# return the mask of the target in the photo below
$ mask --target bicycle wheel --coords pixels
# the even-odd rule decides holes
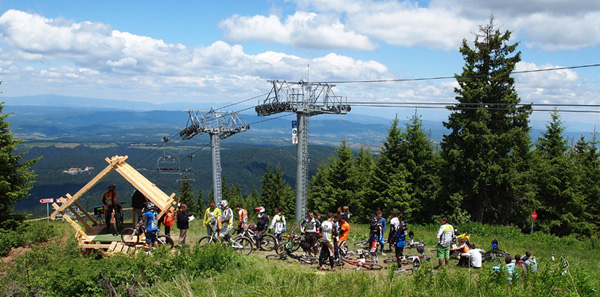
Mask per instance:
[[[121,237],[123,244],[130,246],[135,246],[139,241],[139,233],[133,228],[124,228],[121,233]]]
[[[272,251],[276,249],[277,242],[276,238],[272,235],[268,234],[264,235],[263,236],[261,239],[260,249],[264,251]]]
[[[281,243],[279,244],[278,244],[275,250],[277,254],[281,255],[285,253],[286,245],[287,244],[289,243]]]
[[[393,263],[397,262],[397,260],[394,256],[394,258],[387,258],[382,261],[385,263]]]
[[[203,236],[205,237],[201,237],[198,242],[198,245],[202,247],[203,246],[205,246],[211,243],[212,243],[212,238],[208,236]]]
[[[253,246],[251,241],[248,239],[244,237],[239,237],[241,238],[233,239],[231,241],[231,245],[234,250],[239,253],[241,253],[245,255],[249,255],[253,250]]]
[[[174,245],[174,242],[171,237],[164,235],[160,235],[156,238],[158,238],[158,244],[161,245],[165,245],[170,249],[172,249]]]
[[[303,257],[299,258],[300,262],[303,264],[314,264],[318,263],[318,258],[314,257],[306,256],[307,257]]]
[[[363,265],[361,265],[367,269],[372,270],[380,270],[384,267],[383,266],[376,263],[366,263]]]
[[[353,245],[359,247],[363,247],[367,246],[368,242],[368,240],[364,240],[357,242]]]

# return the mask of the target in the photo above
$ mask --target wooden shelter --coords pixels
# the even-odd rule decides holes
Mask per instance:
[[[60,206],[56,203],[51,204],[55,210],[50,217],[53,221],[59,213],[76,231],[76,236],[82,249],[94,249],[111,252],[120,252],[127,251],[128,247],[119,242],[120,238],[112,236],[104,236],[99,234],[103,227],[98,225],[97,221],[76,201],[96,185],[104,178],[112,172],[116,171],[138,190],[160,210],[159,217],[163,215],[169,208],[173,207],[175,193],[168,196],[154,184],[152,183],[136,170],[125,162],[128,156],[114,156],[111,158],[104,158],[109,165],[97,175],[76,193],[72,197],[68,192],[65,196],[69,199],[63,197],[59,198],[62,203]],[[71,219],[65,212],[68,208],[75,216],[78,222]],[[77,209],[92,223],[91,227]],[[115,250],[120,247],[119,251]]]

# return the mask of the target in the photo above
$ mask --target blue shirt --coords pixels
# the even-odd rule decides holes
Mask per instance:
[[[156,212],[152,211],[148,211],[143,214],[146,220],[146,230],[149,231],[154,231],[158,229],[158,215]]]

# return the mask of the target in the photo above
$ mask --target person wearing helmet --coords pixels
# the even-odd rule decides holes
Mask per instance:
[[[257,227],[255,231],[256,236],[256,240],[258,249],[262,248],[261,247],[261,242],[263,234],[267,231],[269,224],[269,217],[266,213],[264,207],[260,206],[254,209],[258,211],[258,216]]]
[[[102,199],[102,203],[103,201],[105,220],[107,233],[110,233],[110,226],[111,226],[110,222],[113,210],[117,204],[117,195],[115,190],[116,186],[117,185],[111,184],[108,187],[108,191],[103,194]]]
[[[222,200],[220,204],[222,213],[222,223],[223,225],[221,229],[221,236],[224,240],[228,240],[231,236],[231,234],[230,234],[233,224],[233,213],[232,209],[228,206],[228,201],[226,200]]]
[[[218,232],[221,228],[221,222],[222,214],[220,209],[216,207],[216,203],[214,201],[210,201],[210,205],[206,210],[204,215],[203,224],[203,228],[207,228],[207,234],[209,237],[212,236],[213,232]]]
[[[308,218],[303,221],[300,226],[301,230],[301,233],[305,234],[306,244],[305,250],[307,251],[310,256],[316,256],[317,252],[317,241],[318,237],[317,234],[321,225],[319,221],[314,217],[314,212],[309,210],[308,214]]]
[[[282,214],[280,206],[276,208],[276,213],[271,223],[269,228],[274,231],[273,232],[274,236],[279,240],[280,240],[281,242],[283,233],[285,233],[286,229],[287,229],[285,216]]]
[[[375,216],[371,216],[370,223],[370,232],[369,239],[370,253],[374,256],[376,257],[377,253],[377,248],[380,243],[383,236],[383,230],[381,225],[379,222],[379,214],[382,212],[378,209]]]
[[[153,249],[153,247],[158,247],[157,237],[156,233],[157,233],[159,221],[159,217],[155,206],[152,202],[148,202],[146,207],[144,210],[143,216],[146,222],[146,230],[145,234],[146,238],[146,242],[150,249],[150,253]]]

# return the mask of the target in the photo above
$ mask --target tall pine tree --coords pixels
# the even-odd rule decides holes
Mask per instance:
[[[185,204],[189,207],[187,213],[190,215],[194,215],[198,216],[201,212],[201,211],[192,191],[192,187],[191,183],[181,183],[179,187],[179,192],[180,200],[179,200],[181,204]],[[186,179],[189,177],[185,174],[182,178]]]
[[[507,224],[512,223],[523,223],[527,216],[524,207],[532,197],[533,192],[528,178],[530,174],[530,157],[529,116],[531,112],[531,105],[520,105],[520,100],[514,86],[514,80],[510,75],[520,60],[520,52],[516,52],[517,44],[508,44],[511,35],[511,31],[501,32],[494,28],[493,17],[487,25],[480,27],[480,34],[476,36],[472,49],[464,39],[460,51],[465,61],[462,73],[455,76],[459,86],[455,89],[458,104],[449,108],[451,113],[444,125],[451,133],[444,136],[441,144],[443,163],[441,201],[447,201],[446,205],[439,203],[440,211],[449,214],[454,221],[463,221],[470,218],[478,222]]]
[[[275,213],[275,208],[280,207],[283,213],[289,221],[295,219],[295,201],[294,192],[288,182],[284,179],[284,175],[281,171],[281,167],[279,163],[274,172],[270,165],[267,165],[266,172],[263,177],[263,179],[260,196],[262,201],[262,205],[271,216]]]
[[[4,102],[0,103],[0,229],[15,229],[20,225],[24,219],[24,215],[17,215],[13,213],[14,209],[14,204],[18,201],[29,197],[29,191],[33,185],[35,174],[31,168],[40,158],[36,158],[23,162],[24,152],[16,154],[15,151],[22,140],[12,138],[14,135],[10,130],[10,123],[6,120],[9,114],[3,114]]]

